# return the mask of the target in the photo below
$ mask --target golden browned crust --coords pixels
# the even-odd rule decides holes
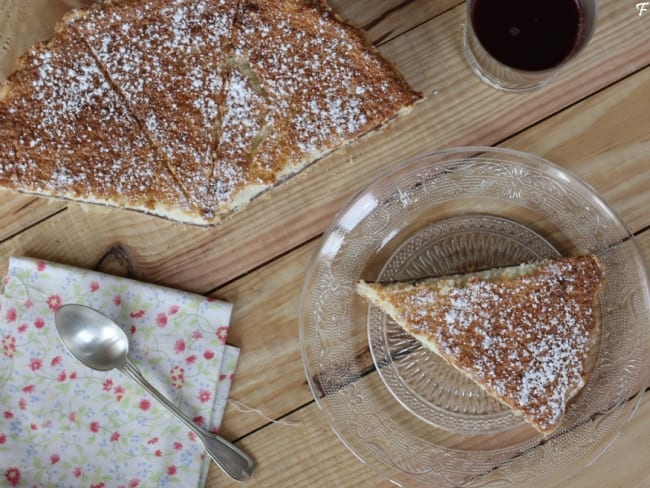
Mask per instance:
[[[207,219],[214,215],[213,196],[209,185],[213,171],[212,151],[214,144],[214,128],[218,121],[223,89],[223,67],[231,56],[230,40],[236,8],[236,2],[223,3],[217,0],[121,0],[99,7],[92,8],[69,19],[66,28],[79,32],[108,77],[112,85],[141,125],[143,131],[153,146],[166,158],[168,167],[186,196],[199,207]]]
[[[0,91],[0,185],[10,189],[128,207],[145,211],[171,211],[173,207],[186,208],[186,204],[164,162],[150,147],[137,121],[114,92],[94,58],[84,47],[83,41],[73,32],[63,30],[50,42],[37,45],[20,59],[20,70],[10,76]]]
[[[230,201],[235,208],[242,192],[247,200],[246,188],[252,181],[263,187],[271,186],[284,176],[297,172],[311,162],[387,121],[405,107],[409,107],[421,96],[410,88],[401,76],[370,45],[360,31],[343,22],[322,4],[289,0],[241,0],[233,33],[234,59],[245,66],[253,91],[244,103],[258,98],[251,121],[245,121],[247,127],[259,123],[259,130],[237,147],[231,148],[245,164],[237,166],[225,165],[235,177],[230,179],[230,184],[219,189],[218,196],[227,206]]]
[[[599,290],[603,282],[603,273],[596,255],[554,259],[532,264],[460,276],[431,279],[414,284],[402,283],[385,285],[360,283],[359,292],[392,316],[404,329],[522,417],[540,432],[550,434],[560,423],[568,402],[585,384],[588,374],[588,363],[595,350],[599,334],[596,307]]]
[[[52,43],[40,46],[22,60],[20,70],[0,90],[0,135],[0,185],[13,189],[142,210],[185,222],[211,224],[317,159],[392,118],[420,97],[370,45],[359,31],[339,20],[323,3],[294,0],[112,0],[74,11],[61,20]],[[50,122],[45,136],[40,119]],[[60,103],[78,98],[85,103]]]

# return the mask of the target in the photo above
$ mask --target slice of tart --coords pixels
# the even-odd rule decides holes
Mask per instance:
[[[517,414],[542,434],[550,434],[560,425],[568,403],[585,384],[598,341],[599,329],[597,309],[598,295],[604,279],[598,258],[593,255],[543,260],[539,262],[460,275],[426,279],[421,281],[384,284],[359,282],[358,292],[387,314],[416,339]]]
[[[36,45],[19,60],[20,69],[0,87],[0,186],[25,192],[124,207],[180,218],[192,208],[179,188],[163,157],[152,147],[126,105],[114,90],[102,69],[79,36],[73,31],[60,32],[51,42]]]
[[[402,76],[373,48],[360,30],[344,22],[322,2],[294,0],[247,0],[240,2],[233,32],[233,58],[248,77],[257,97],[262,97],[264,102],[264,123],[251,144],[240,145],[238,159],[222,158],[218,161],[234,176],[226,192],[219,192],[220,205],[226,211],[243,206],[253,195],[270,188],[328,153],[353,141],[398,115],[408,112],[421,96],[410,88]],[[228,134],[225,127],[221,137],[228,143]],[[236,164],[237,160],[247,160],[246,164]],[[262,113],[253,111],[253,117]]]
[[[215,132],[220,126],[220,111],[223,98],[224,67],[231,57],[231,37],[237,5],[237,1],[207,0],[115,0],[86,9],[76,10],[67,15],[62,29],[78,31],[106,74],[115,90],[141,125],[143,133],[166,158],[179,186],[190,200],[200,207],[207,218],[214,214],[214,202],[210,186],[213,169],[212,149],[215,143]]]

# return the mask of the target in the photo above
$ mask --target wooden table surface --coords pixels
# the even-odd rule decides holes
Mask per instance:
[[[346,149],[334,153],[262,197],[224,223],[209,229],[186,226],[135,213],[0,192],[0,271],[4,273],[9,255],[25,255],[103,271],[222,298],[235,304],[229,341],[243,349],[230,398],[263,412],[266,417],[228,405],[222,432],[257,459],[258,469],[248,487],[392,487],[352,455],[330,429],[311,395],[302,365],[298,335],[298,306],[305,269],[327,224],[352,194],[401,160],[433,150],[460,145],[495,145],[528,151],[555,162],[590,183],[628,224],[649,260],[650,253],[650,12],[640,16],[634,0],[601,0],[596,33],[584,53],[547,88],[525,94],[504,94],[482,84],[467,68],[460,45],[465,6],[458,0],[335,0],[332,5],[343,17],[363,26],[384,55],[394,62],[412,86],[426,95],[412,113],[394,122],[385,131],[368,135]],[[572,488],[650,488],[650,396],[646,396],[634,418],[611,448],[589,468],[567,484]],[[212,465],[207,487],[237,486]]]

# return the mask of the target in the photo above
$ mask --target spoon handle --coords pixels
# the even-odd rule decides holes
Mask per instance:
[[[121,372],[128,376],[149,393],[173,414],[199,437],[209,455],[224,472],[237,481],[244,481],[250,478],[254,469],[254,462],[241,450],[218,435],[209,432],[197,425],[152,385],[146,379],[135,365],[128,358],[123,366],[119,368]]]

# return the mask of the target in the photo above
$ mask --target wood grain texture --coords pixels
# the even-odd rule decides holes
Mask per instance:
[[[231,397],[263,412],[268,416],[276,418],[313,399],[308,387],[302,363],[298,335],[298,320],[297,315],[304,272],[317,243],[312,242],[271,263],[263,268],[224,287],[216,292],[219,297],[234,304],[229,341],[241,347],[241,354],[237,371],[237,378],[231,391]],[[233,408],[229,408],[222,424],[224,434],[232,438],[237,438],[265,424],[268,420],[253,414],[241,415]]]
[[[235,303],[230,341],[243,349],[231,396],[272,418],[298,421],[298,426],[277,425],[254,413],[242,413],[230,404],[224,418],[223,433],[248,450],[259,463],[259,471],[248,487],[392,487],[354,457],[329,428],[313,399],[305,378],[299,348],[297,311],[305,269],[325,227],[348,198],[372,179],[403,159],[436,149],[458,145],[498,144],[539,154],[578,175],[598,190],[639,236],[646,255],[650,259],[650,131],[650,31],[647,17],[638,17],[633,5],[619,0],[601,0],[597,32],[587,49],[554,83],[541,90],[521,95],[497,92],[479,82],[467,68],[460,49],[464,6],[459,0],[331,0],[343,17],[368,28],[371,39],[426,97],[412,113],[323,160],[262,197],[212,230],[181,225],[140,214],[0,192],[0,273],[4,273],[8,255],[27,255],[204,293],[208,293]],[[567,485],[571,488],[650,488],[647,461],[650,451],[650,401],[647,397],[635,418],[613,448],[584,473]],[[227,481],[215,465],[211,467],[207,487],[242,486]],[[62,8],[62,1],[55,1],[51,8]]]
[[[644,105],[636,103],[637,96],[650,88],[650,80],[644,73],[640,73],[509,140],[503,145],[523,150],[531,150],[528,144],[536,146],[534,152],[548,157],[547,152],[554,150],[559,137],[583,139],[580,144],[567,144],[560,157],[564,167],[582,177],[604,195],[633,230],[640,230],[648,224],[649,218],[646,209],[650,204],[650,193],[643,191],[650,187],[650,167],[642,152],[636,157],[630,157],[630,146],[625,139],[619,146],[604,136],[626,120],[637,121],[637,116],[646,112]],[[266,377],[285,374],[294,380],[288,381],[283,393],[298,404],[309,394],[299,380],[301,373],[299,351],[289,346],[285,350],[294,357],[281,360],[282,368],[275,371],[260,362],[256,352],[261,340],[251,323],[265,322],[265,317],[270,315],[278,326],[278,337],[291,340],[291,334],[297,325],[296,313],[302,277],[316,243],[310,243],[246,277],[219,290],[218,294],[237,302],[240,296],[245,308],[240,312],[235,307],[234,324],[235,337],[244,345],[245,356],[248,344],[255,345],[242,362],[233,397],[265,410],[266,414],[275,418],[291,410],[290,405],[283,405],[281,400],[271,396],[276,388],[265,388]],[[263,419],[235,415],[230,419],[227,412],[225,423],[235,436],[241,435],[241,428],[256,428]],[[609,124],[602,120],[602,127],[597,131],[584,122],[594,110],[605,103]],[[623,183],[612,177],[612,167],[623,166],[627,175],[636,175]],[[260,293],[260,282],[277,282],[277,291]],[[648,146],[648,133],[643,133],[636,140],[642,145]],[[607,157],[594,158],[593,150],[598,151],[599,143]],[[590,137],[582,138],[582,131],[573,127],[582,127]],[[638,125],[639,133],[643,132],[648,122]],[[627,191],[619,191],[620,184],[627,185]],[[622,123],[626,130],[637,125]],[[291,328],[286,333],[282,333],[282,326]],[[286,276],[295,273],[292,279]]]
[[[380,45],[458,5],[463,2],[456,0],[358,0],[353,2],[346,0],[332,0],[328,3],[343,18],[364,29],[375,45]]]
[[[52,36],[56,22],[70,9],[69,1],[63,0],[4,0],[0,4],[0,82],[4,81],[9,74],[15,70],[18,57],[36,42],[45,41]]]
[[[329,426],[315,403],[311,402],[303,408],[287,417],[294,425],[272,424],[236,443],[252,455],[257,464],[257,470],[253,478],[247,483],[252,487],[350,487],[367,488],[393,485],[385,482],[350,453],[339,440]],[[211,466],[206,486],[239,486],[234,482],[227,481],[215,466]]]
[[[650,192],[643,191],[650,187],[650,168],[644,155],[648,151],[631,152],[630,147],[636,143],[648,149],[648,111],[646,106],[638,101],[640,95],[650,90],[650,77],[645,70],[506,141],[503,146],[534,152],[562,163],[564,167],[580,176],[595,187],[629,224],[633,230],[643,229],[650,221],[647,210],[650,206]],[[240,296],[244,307],[240,312],[235,306],[233,326],[234,336],[243,346],[243,359],[240,364],[232,396],[264,411],[267,416],[278,418],[312,397],[309,390],[301,381],[303,373],[298,349],[290,343],[296,340],[296,308],[288,308],[297,306],[302,277],[310,256],[318,242],[312,242],[258,270],[252,275],[236,281],[219,290],[217,294],[236,301]],[[290,357],[275,358],[283,367],[275,369],[272,362],[262,364],[264,355],[258,355],[259,345],[263,340],[252,323],[265,322],[265,317],[270,315],[278,326],[276,334],[280,341],[288,341],[285,350]],[[253,414],[242,414],[229,407],[224,420],[225,431],[233,437],[239,437],[244,432],[263,426],[267,421]],[[277,386],[267,387],[267,380],[276,385],[278,379],[286,375],[286,386],[282,389],[283,398],[277,397]],[[258,301],[261,283],[272,282],[279,279],[274,291],[263,293]],[[624,167],[624,182],[612,174],[612,168]],[[650,236],[647,231],[642,234],[646,242],[646,250],[650,249],[647,243]],[[284,430],[284,426],[273,426],[273,431]],[[600,113],[608,115],[604,119],[593,115]],[[620,191],[619,185],[627,185],[626,191]],[[617,127],[624,132],[617,137]],[[295,273],[294,278],[286,278],[290,273]],[[650,258],[650,252],[646,252],[646,259]]]
[[[650,63],[650,30],[632,18],[623,2],[607,0],[600,3],[604,18],[587,50],[566,74],[545,89],[524,95],[515,95],[497,92],[482,84],[469,72],[462,59],[459,38],[463,15],[461,5],[385,44],[382,49],[390,59],[399,60],[398,66],[414,86],[429,95],[411,114],[397,120],[387,128],[364,137],[353,145],[330,156],[256,200],[248,207],[214,229],[204,229],[178,225],[126,211],[106,211],[97,207],[74,205],[56,217],[54,225],[40,227],[41,242],[22,243],[20,239],[0,250],[0,256],[6,256],[9,249],[24,250],[41,257],[66,255],[55,250],[56,244],[80,249],[74,255],[74,264],[92,268],[107,248],[117,243],[129,250],[134,264],[134,277],[194,291],[204,291],[218,286],[321,233],[334,214],[348,198],[370,180],[403,159],[438,148],[456,145],[495,143],[550,115],[554,112],[631,73]]]
[[[650,204],[650,161],[648,157],[650,153],[650,68],[646,68],[611,87],[571,107],[535,126],[505,141],[502,146],[535,154],[557,163],[593,186],[614,207],[621,218],[635,231],[641,229],[650,223],[648,208]]]
[[[24,229],[52,216],[65,209],[66,203],[57,200],[40,198],[35,196],[27,195],[19,195],[0,189],[0,242],[1,242],[23,231]]]
[[[249,450],[258,462],[258,471],[250,483],[250,487],[290,486],[295,488],[308,487],[368,487],[387,488],[395,485],[384,480],[352,455],[329,428],[323,416],[315,404],[310,404],[288,418],[301,424],[296,427],[273,425],[253,434],[239,443],[242,448]],[[564,486],[568,488],[615,488],[648,487],[647,459],[650,452],[650,398],[647,394],[635,416],[611,448],[589,468]],[[239,485],[225,480],[216,467],[210,469],[207,486],[234,487]]]

